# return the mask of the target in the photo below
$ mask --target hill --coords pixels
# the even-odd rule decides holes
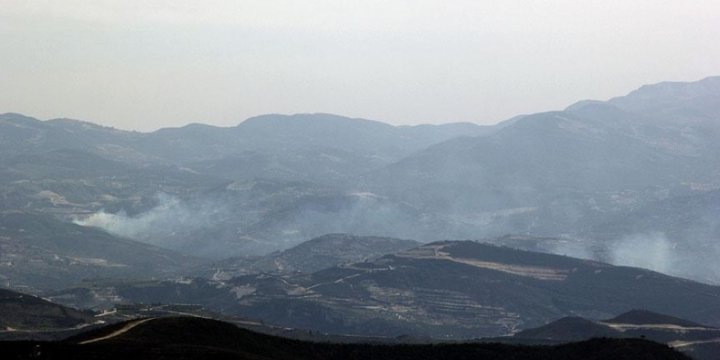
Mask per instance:
[[[691,321],[675,317],[656,313],[644,310],[632,310],[611,319],[602,321],[607,324],[647,325],[671,325],[688,328],[711,328]]]
[[[510,341],[517,341],[525,344],[530,343],[545,344],[549,342],[554,343],[560,343],[570,341],[580,341],[600,337],[627,338],[644,338],[667,344],[697,359],[715,360],[720,352],[720,329],[698,324],[684,319],[643,310],[633,310],[608,320],[594,321],[576,317],[570,318],[563,318],[537,328],[523,330],[512,337]]]
[[[0,281],[3,286],[35,293],[76,285],[84,280],[103,278],[128,279],[137,278],[164,277],[179,273],[185,267],[200,264],[197,259],[170,251],[127,239],[115,237],[101,230],[77,225],[60,220],[50,215],[20,212],[0,212]]]
[[[633,359],[641,358],[664,359],[688,359],[683,355],[665,346],[644,340],[600,339],[579,343],[545,347],[517,346],[501,344],[394,345],[340,344],[303,342],[264,335],[240,329],[230,324],[207,319],[193,318],[160,318],[139,320],[110,328],[79,336],[62,343],[0,343],[0,347],[4,353],[17,357],[27,357],[40,351],[40,358],[70,357],[77,359],[155,359],[159,358],[190,359],[351,359],[359,358],[406,359],[457,359],[480,358],[507,359],[547,359],[592,358]]]
[[[247,274],[263,272],[280,273],[290,273],[295,272],[310,273],[342,264],[372,260],[382,256],[411,248],[419,245],[417,241],[382,237],[360,236],[345,234],[327,234],[304,242],[289,249],[254,258],[232,258],[213,264],[217,276],[227,277],[231,274]]]
[[[715,326],[720,324],[720,288],[637,268],[623,267],[563,256],[531,252],[467,241],[447,241],[433,243],[368,261],[341,265],[306,274],[250,274],[219,281],[198,279],[185,282],[160,282],[140,285],[113,285],[114,293],[129,302],[150,303],[167,301],[201,304],[215,311],[261,320],[270,325],[318,331],[326,333],[392,337],[404,335],[442,339],[463,339],[507,335],[567,316],[580,316],[595,319],[609,318],[630,309],[642,308]]]
[[[579,317],[564,317],[546,325],[521,331],[512,336],[520,339],[536,339],[562,341],[580,341],[592,338],[611,338],[624,337],[621,332],[610,327]]]
[[[4,289],[0,289],[0,332],[27,331],[38,331],[71,328],[76,327],[94,322],[92,313],[84,312],[52,303],[37,297]]]

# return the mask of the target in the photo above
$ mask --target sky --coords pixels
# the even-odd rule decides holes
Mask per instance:
[[[464,121],[490,125],[519,114],[561,109],[581,99],[604,99],[625,94],[641,85],[666,81],[693,81],[720,73],[720,0],[601,0],[497,0],[381,0],[285,0],[157,0],[0,0],[0,113],[17,112],[43,119],[64,117],[85,120],[117,128],[145,131],[197,122],[231,127],[252,116],[269,113],[329,113],[377,120],[393,124],[446,123]]]

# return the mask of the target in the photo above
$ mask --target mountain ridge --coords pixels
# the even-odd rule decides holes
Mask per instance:
[[[633,359],[639,356],[651,356],[655,359],[687,359],[687,357],[663,345],[639,339],[601,339],[556,346],[520,346],[494,343],[490,344],[475,343],[412,345],[342,344],[305,342],[265,335],[238,328],[228,323],[208,319],[186,317],[150,318],[125,325],[128,330],[123,332],[119,331],[105,339],[97,337],[104,329],[75,337],[65,342],[25,343],[0,342],[0,349],[14,357],[27,357],[41,349],[43,356],[64,357],[70,355],[74,358],[85,359],[119,359],[132,358],[139,359],[162,358],[185,359],[209,358],[216,359],[342,359],[368,358],[399,359],[465,359],[470,358],[517,359],[606,357],[617,359]],[[97,339],[101,341],[88,342]]]

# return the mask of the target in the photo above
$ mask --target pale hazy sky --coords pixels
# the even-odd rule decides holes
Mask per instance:
[[[18,112],[41,118],[71,117],[126,129],[147,130],[196,122],[233,126],[248,117],[265,113],[327,112],[400,124],[466,121],[491,124],[517,114],[559,109],[584,98],[604,99],[623,94],[643,84],[668,80],[689,81],[720,74],[720,1],[690,0],[604,0],[600,1],[560,0],[437,1],[247,0],[162,1],[142,0],[0,0],[0,112]]]

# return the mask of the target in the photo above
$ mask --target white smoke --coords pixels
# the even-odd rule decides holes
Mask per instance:
[[[87,217],[74,219],[74,223],[83,226],[88,226],[100,228],[111,234],[177,250],[185,246],[182,242],[188,241],[182,237],[193,231],[213,226],[218,220],[218,214],[223,211],[224,207],[210,202],[185,202],[174,196],[162,193],[155,195],[156,206],[145,212],[130,217],[126,212],[109,213],[104,211],[100,211]]]
[[[117,213],[109,213],[102,211],[93,214],[88,217],[75,219],[74,223],[83,226],[98,227],[114,235],[134,239],[143,239],[152,234],[156,233],[161,229],[169,230],[176,228],[178,224],[186,223],[189,218],[190,213],[182,203],[175,197],[161,193],[156,195],[157,206],[146,212],[133,216],[128,216],[124,210]]]
[[[636,234],[624,237],[615,242],[609,249],[609,259],[612,264],[645,268],[656,271],[669,274],[675,273],[677,269],[675,265],[676,261],[675,245],[667,239],[664,233],[656,232],[658,233],[640,234]]]

